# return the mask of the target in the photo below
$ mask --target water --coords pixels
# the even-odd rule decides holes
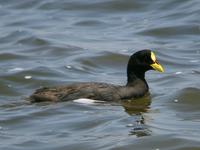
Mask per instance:
[[[128,150],[134,149],[149,150],[195,150],[200,149],[200,100],[200,69],[200,36],[200,21],[199,17],[200,0],[170,0],[166,1],[156,0],[92,0],[68,0],[64,1],[48,0],[39,1],[35,0],[23,0],[19,1],[7,0],[0,0],[0,77],[0,149],[9,150],[27,150],[31,149],[46,150],[56,149],[79,150],[97,149]],[[146,104],[145,108],[137,109],[133,108],[137,104],[83,104],[74,102],[54,103],[28,104],[24,99],[40,86],[49,86],[79,82],[96,81],[117,84],[126,84],[126,66],[129,56],[134,52],[146,48],[150,48],[154,50],[160,62],[165,68],[165,73],[161,74],[151,71],[147,73],[146,77],[150,87],[151,99],[143,99],[142,104]]]

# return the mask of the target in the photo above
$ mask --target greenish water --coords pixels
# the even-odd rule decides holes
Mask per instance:
[[[143,150],[200,150],[200,41],[200,20],[199,16],[200,0],[170,0],[166,1],[156,0],[96,0],[92,1],[86,0],[68,0],[64,1],[48,0],[39,1],[35,0],[23,0],[19,1],[7,0],[0,0],[0,98],[0,149],[7,150],[30,150],[34,149],[41,150],[61,149],[72,150],[91,150],[95,149],[108,150],[130,150],[134,149]],[[141,99],[136,103],[113,104],[109,103],[83,104],[75,102],[28,104],[24,99],[40,86],[48,86],[81,82],[96,81],[122,85],[126,83],[126,66],[129,56],[136,51],[146,48],[154,49],[160,63],[165,67],[165,73],[161,74],[151,71],[147,73],[146,77],[150,87],[151,98]]]

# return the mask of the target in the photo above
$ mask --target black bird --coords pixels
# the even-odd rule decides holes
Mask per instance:
[[[87,98],[96,100],[109,101],[115,101],[128,100],[142,97],[143,96],[148,93],[149,88],[147,83],[145,79],[145,72],[149,70],[156,70],[160,72],[164,72],[164,70],[162,66],[157,62],[156,57],[153,51],[146,49],[147,50],[142,50],[135,53],[131,56],[128,62],[127,71],[127,84],[123,86],[104,83],[98,83],[94,82],[86,83],[77,83],[64,86],[50,87],[45,87],[37,90],[30,96],[30,100],[33,102],[52,101],[54,102],[63,101],[73,100],[81,98]]]

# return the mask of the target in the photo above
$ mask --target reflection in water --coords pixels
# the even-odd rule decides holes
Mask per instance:
[[[135,125],[134,126],[131,130],[129,135],[134,135],[138,137],[149,136],[151,135],[151,131],[145,123],[145,119],[143,115],[144,114],[141,114],[140,119],[137,120]]]
[[[142,112],[146,112],[148,110],[149,106],[151,103],[151,99],[150,95],[146,95],[145,97],[139,98],[135,100],[131,100],[121,101],[121,103],[125,110],[129,115],[138,114],[140,114]]]
[[[142,114],[148,112],[149,106],[151,103],[151,99],[150,95],[145,96],[145,97],[134,100],[122,101],[121,103],[127,113],[132,116],[137,117],[137,119],[134,124],[130,124],[126,126],[131,127],[133,127],[132,128],[129,135],[134,135],[138,137],[148,136],[151,135],[151,130],[149,130],[147,125],[145,123],[145,116]]]

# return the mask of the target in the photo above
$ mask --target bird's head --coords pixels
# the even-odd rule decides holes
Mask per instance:
[[[146,71],[151,70],[155,70],[160,72],[164,72],[164,71],[163,67],[159,64],[153,51],[146,49],[147,50],[142,50],[135,53],[130,57],[127,68],[128,77],[130,76],[128,75],[134,74],[139,77],[144,78],[144,75]]]

